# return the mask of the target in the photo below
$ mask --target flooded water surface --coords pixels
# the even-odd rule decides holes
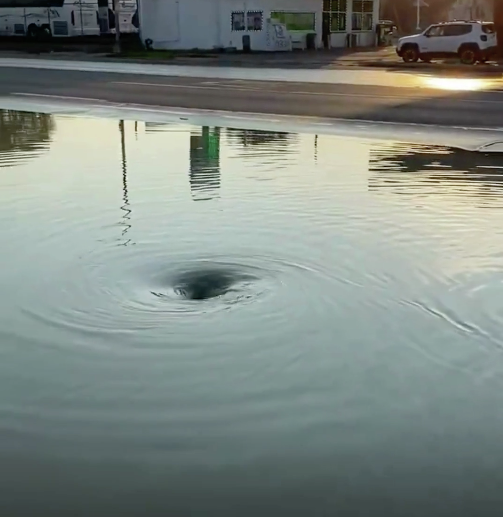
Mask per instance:
[[[5,516],[308,516],[480,516],[499,515],[502,502],[503,420],[503,160],[495,156],[476,155],[451,148],[337,137],[183,125],[164,125],[0,111],[0,507]]]

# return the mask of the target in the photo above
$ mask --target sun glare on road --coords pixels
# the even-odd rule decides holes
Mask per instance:
[[[428,87],[445,90],[458,91],[474,91],[483,90],[488,88],[493,84],[489,81],[478,79],[449,78],[428,77],[424,79]]]

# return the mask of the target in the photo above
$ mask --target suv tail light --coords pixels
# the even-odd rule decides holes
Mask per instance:
[[[487,35],[481,35],[480,37],[482,41],[486,42],[488,40]]]

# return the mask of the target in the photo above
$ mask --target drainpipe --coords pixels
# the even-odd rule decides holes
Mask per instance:
[[[215,11],[216,15],[216,39],[214,47],[219,48],[221,47],[221,1],[217,0],[217,3]]]
[[[142,9],[143,1],[139,0],[136,0],[138,17],[138,26],[139,24],[138,30],[138,34],[140,42],[143,46],[144,43],[142,27]]]
[[[121,52],[120,29],[120,0],[115,0],[114,3],[115,27],[116,26],[115,42],[114,44],[113,53],[118,54],[122,53]]]
[[[245,0],[243,4],[244,18],[244,30],[245,34],[248,34],[247,13],[247,7],[246,0]],[[243,45],[243,40],[241,37],[242,43]]]

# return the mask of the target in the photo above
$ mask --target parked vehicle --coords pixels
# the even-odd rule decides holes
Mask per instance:
[[[377,40],[377,46],[391,46],[393,43],[394,34],[397,28],[394,22],[389,20],[381,20],[376,24]]]
[[[137,33],[139,28],[138,9],[137,0],[119,0],[119,25],[121,33]],[[98,0],[100,24],[102,34],[110,33],[115,34],[116,30],[115,1],[113,0]]]
[[[16,36],[32,38],[67,37],[88,36],[96,36],[100,34],[97,0],[0,0],[0,36]]]
[[[496,30],[493,22],[473,21],[460,21],[459,20],[432,25],[420,34],[404,37],[399,39],[396,49],[398,55],[406,62],[416,62],[420,60],[427,62],[440,58],[458,57],[463,64],[474,64],[478,62],[484,62],[495,56],[498,48]]]

